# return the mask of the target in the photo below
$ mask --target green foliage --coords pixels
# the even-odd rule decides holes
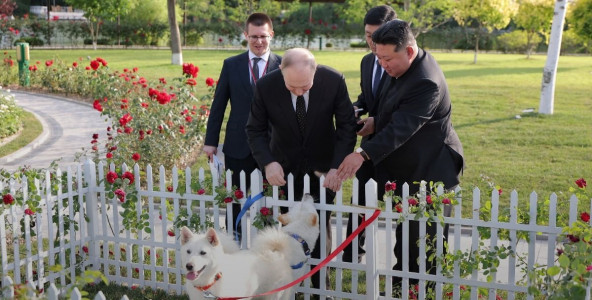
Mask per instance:
[[[574,31],[577,34],[581,37],[588,40],[592,40],[592,0],[579,0],[575,2],[572,8],[571,13],[569,17],[569,22],[573,25]]]
[[[539,34],[532,35],[529,39],[528,33],[523,30],[515,30],[510,32],[502,34],[497,38],[498,40],[500,49],[505,52],[524,52],[530,50],[538,44],[542,42],[542,38]]]
[[[409,22],[416,37],[442,25],[448,22],[452,19],[452,15],[454,6],[454,1],[450,0],[436,0],[434,1],[414,0],[409,2],[409,6],[407,10],[401,11],[397,11],[398,17],[403,20]]]
[[[23,37],[14,41],[13,44],[14,45],[16,46],[17,44],[22,42],[27,43],[32,47],[33,46],[43,46],[44,44],[43,40],[37,37]]]
[[[0,140],[15,134],[22,128],[22,122],[23,110],[15,104],[14,97],[9,94],[4,90],[0,89],[0,124],[3,124],[0,127]]]

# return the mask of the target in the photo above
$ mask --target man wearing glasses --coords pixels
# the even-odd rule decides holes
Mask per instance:
[[[278,68],[281,62],[281,57],[270,52],[269,44],[274,34],[272,20],[265,13],[253,13],[246,19],[244,35],[248,43],[248,51],[226,59],[223,64],[217,85],[207,125],[206,135],[203,149],[211,162],[216,154],[220,136],[221,127],[229,99],[231,107],[230,115],[226,124],[226,130],[223,148],[225,169],[232,171],[232,184],[240,187],[240,172],[244,171],[246,175],[246,187],[250,186],[250,173],[258,166],[250,151],[245,130],[252,100],[254,87],[259,78]],[[237,216],[240,211],[240,205],[234,203],[232,224],[235,224]],[[240,225],[237,231],[240,235]]]

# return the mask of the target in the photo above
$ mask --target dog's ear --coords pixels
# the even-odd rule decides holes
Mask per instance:
[[[215,247],[216,246],[220,243],[218,242],[220,242],[216,232],[213,228],[209,228],[206,234],[206,238],[211,245]]]
[[[311,213],[309,216],[309,224],[312,226],[317,226],[318,224],[318,215],[315,213]]]
[[[184,225],[181,229],[181,239],[180,237],[181,245],[182,245],[186,244],[193,236],[193,234],[189,228],[185,226]]]
[[[278,216],[278,221],[284,226],[288,224],[289,224],[290,220],[290,218],[288,214],[282,214]]]

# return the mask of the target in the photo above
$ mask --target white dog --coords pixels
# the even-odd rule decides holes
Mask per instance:
[[[270,228],[263,231],[253,240],[251,250],[234,251],[234,247],[228,247],[224,237],[212,229],[208,230],[205,235],[195,235],[186,227],[181,228],[181,254],[182,262],[186,269],[186,290],[191,300],[205,299],[211,296],[220,297],[241,297],[261,294],[290,283],[304,273],[303,265],[307,260],[319,234],[318,221],[318,216],[313,204],[312,198],[308,194],[302,201],[297,203],[290,209],[289,213],[279,216],[278,220],[285,226],[281,229]],[[292,289],[288,289],[259,299],[290,299]]]

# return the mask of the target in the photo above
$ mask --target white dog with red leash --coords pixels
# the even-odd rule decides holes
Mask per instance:
[[[186,227],[181,228],[181,258],[186,270],[185,287],[191,300],[230,297],[249,297],[261,294],[286,285],[304,274],[304,266],[319,235],[318,217],[311,195],[305,195],[301,202],[296,202],[287,214],[280,215],[278,219],[283,225],[281,229],[269,228],[262,231],[252,242],[251,250],[230,251],[224,247],[224,237],[212,229],[208,230],[205,235],[197,235],[193,233]],[[252,299],[290,299],[292,292],[290,287],[277,293],[265,296],[256,297]]]

